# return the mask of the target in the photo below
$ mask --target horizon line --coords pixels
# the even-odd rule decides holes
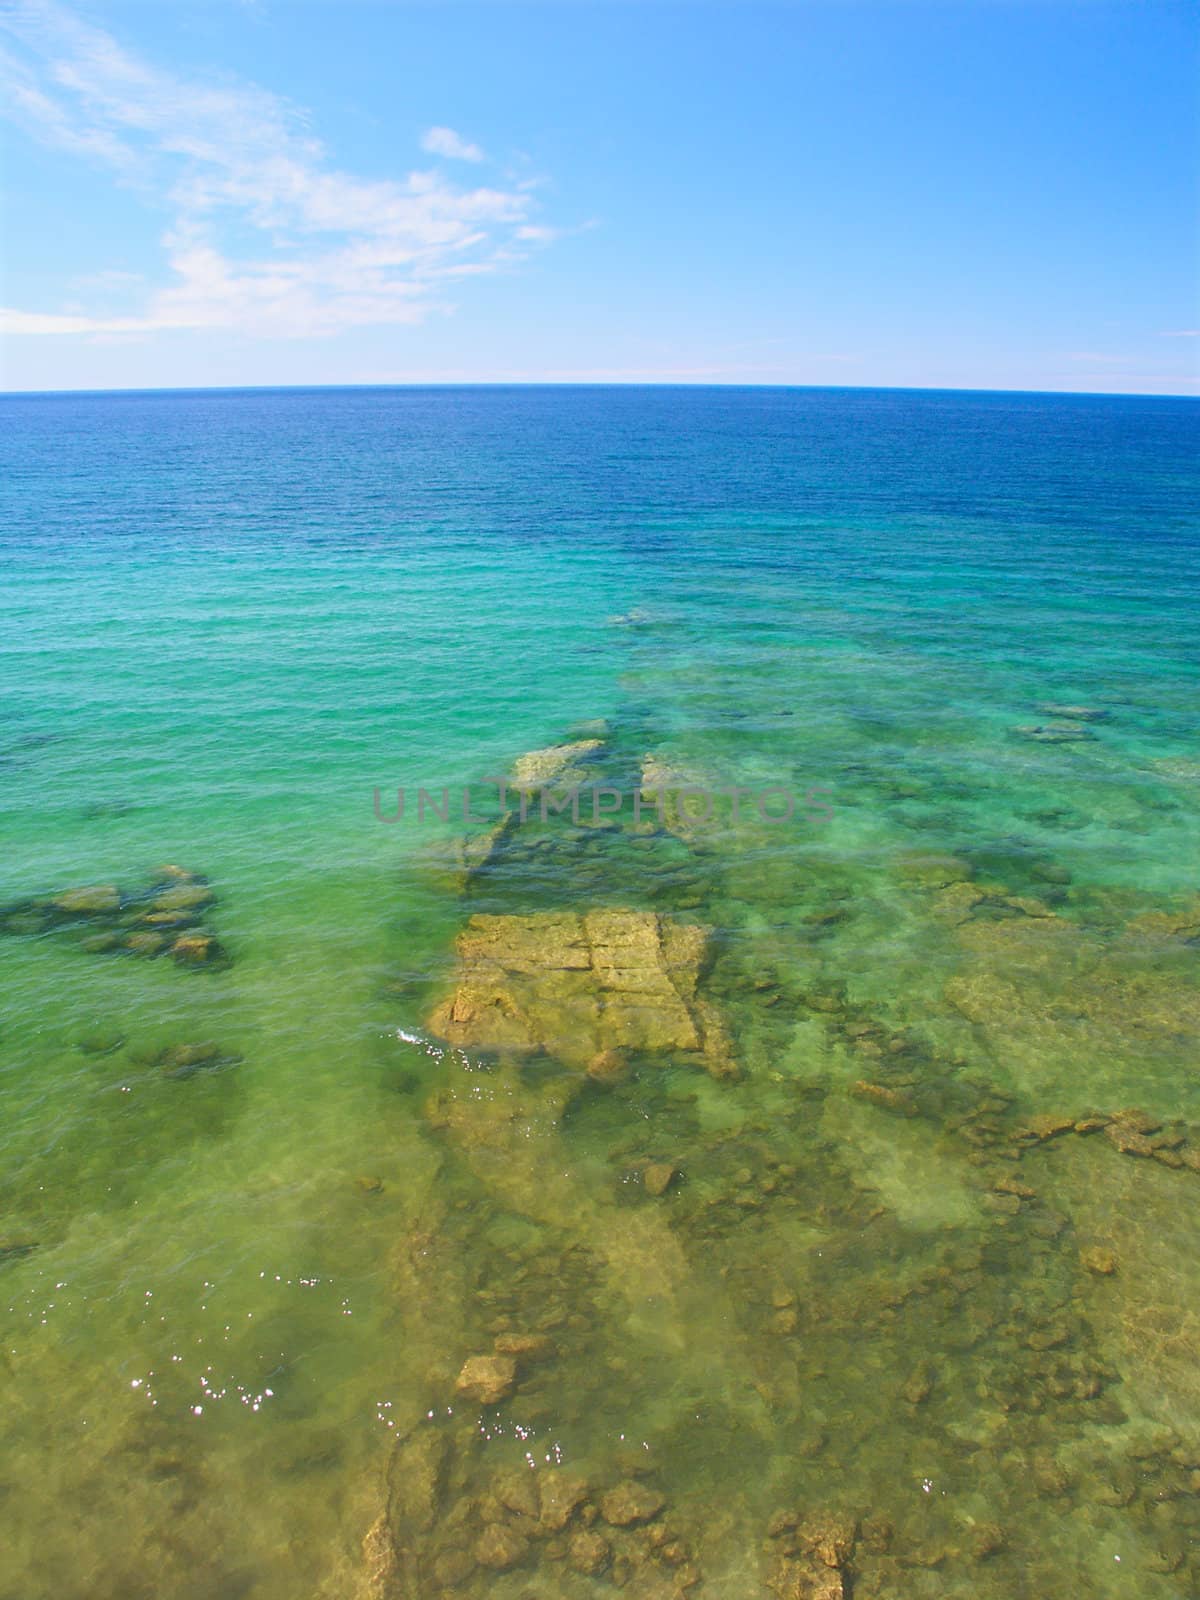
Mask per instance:
[[[0,399],[45,398],[85,395],[89,396],[330,392],[363,391],[495,389],[656,389],[801,390],[848,393],[887,393],[993,395],[1038,395],[1079,398],[1110,398],[1156,400],[1200,400],[1200,389],[1190,392],[1033,388],[1001,388],[908,384],[830,384],[717,380],[707,381],[672,379],[619,380],[557,379],[416,379],[391,382],[358,383],[350,382],[265,384],[220,384],[131,386],[112,388],[77,387],[50,389],[0,389]]]

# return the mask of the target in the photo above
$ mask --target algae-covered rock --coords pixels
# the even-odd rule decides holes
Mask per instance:
[[[38,1249],[38,1242],[30,1240],[15,1240],[0,1238],[0,1263],[21,1259],[26,1257]]]
[[[210,1072],[239,1064],[242,1057],[223,1050],[220,1045],[212,1041],[178,1044],[160,1051],[155,1060],[165,1077],[181,1080],[186,1079],[201,1071]]]
[[[472,1356],[465,1362],[456,1381],[456,1392],[466,1399],[485,1405],[498,1404],[512,1393],[516,1385],[517,1363],[513,1357],[500,1354]]]
[[[76,1041],[76,1047],[82,1054],[100,1056],[112,1054],[124,1044],[124,1036],[116,1032],[99,1032],[82,1035]]]
[[[627,1058],[616,1050],[608,1049],[598,1052],[587,1064],[587,1075],[592,1081],[606,1086],[620,1082],[628,1076],[630,1068]]]
[[[607,1567],[611,1559],[611,1547],[604,1537],[593,1530],[580,1530],[573,1535],[568,1546],[568,1560],[575,1571],[585,1575],[597,1575]]]
[[[504,1332],[497,1335],[494,1341],[494,1348],[498,1354],[512,1357],[522,1364],[534,1364],[552,1359],[556,1353],[554,1342],[546,1333],[534,1333]]]
[[[153,902],[154,909],[159,912],[173,912],[198,910],[211,904],[215,897],[213,891],[206,885],[189,881],[170,887],[155,895]]]
[[[1079,1253],[1081,1263],[1088,1271],[1100,1276],[1110,1276],[1116,1273],[1118,1264],[1116,1254],[1110,1249],[1096,1244],[1081,1249]]]
[[[459,893],[464,893],[476,875],[486,869],[494,861],[517,824],[518,816],[515,811],[506,811],[492,826],[483,832],[465,837],[456,846],[456,886]]]
[[[601,1517],[611,1526],[624,1527],[650,1522],[660,1514],[665,1504],[665,1497],[648,1485],[630,1479],[619,1484],[601,1497],[600,1504]]]
[[[571,774],[572,769],[602,748],[603,740],[599,738],[590,738],[552,746],[526,753],[517,760],[512,770],[512,781],[520,787],[541,788],[560,781]]]
[[[225,959],[224,950],[213,935],[195,932],[185,934],[175,939],[170,948],[170,952],[174,960],[181,965],[195,967],[207,967],[221,964]]]
[[[586,1480],[576,1475],[556,1471],[540,1474],[540,1520],[544,1528],[553,1532],[560,1531],[567,1526],[579,1506],[586,1500],[589,1490]]]
[[[657,1197],[666,1193],[678,1175],[678,1168],[669,1162],[652,1163],[643,1170],[643,1186],[648,1194]]]
[[[479,1565],[494,1571],[506,1571],[516,1566],[525,1559],[529,1551],[529,1541],[515,1529],[500,1523],[493,1523],[488,1526],[480,1536],[474,1547],[474,1559]]]
[[[696,991],[706,955],[707,931],[647,912],[613,909],[587,912],[473,917],[458,939],[459,973],[455,994],[434,1013],[429,1026],[452,1044],[468,1049],[530,1053],[541,1050],[583,1070],[606,1052],[685,1052],[699,1057],[716,1076],[733,1071],[731,1047],[716,1010],[698,999]]]
[[[70,889],[55,896],[51,903],[55,910],[65,915],[84,916],[113,913],[119,911],[121,903],[120,892],[114,884]]]
[[[701,775],[671,766],[659,756],[648,754],[643,758],[640,776],[640,793],[643,804],[655,811],[662,827],[682,839],[691,840],[711,826],[714,819],[716,785]]]

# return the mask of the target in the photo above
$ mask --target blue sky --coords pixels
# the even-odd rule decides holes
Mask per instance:
[[[163,0],[66,6],[1,0],[0,43],[4,98],[3,386],[10,389],[434,381],[636,381],[895,385],[1165,393],[1197,392],[1199,9],[1169,0],[809,4],[493,3],[285,0]]]

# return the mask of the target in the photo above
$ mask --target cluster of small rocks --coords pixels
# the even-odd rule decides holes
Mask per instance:
[[[844,1600],[851,1592],[853,1555],[860,1533],[860,1524],[855,1517],[829,1513],[804,1516],[797,1512],[781,1511],[772,1517],[767,1530],[769,1542],[766,1583],[779,1600]]]
[[[202,924],[216,898],[205,877],[175,865],[159,867],[149,885],[133,891],[122,891],[115,883],[69,888],[47,896],[34,897],[0,908],[0,934],[35,935],[60,930],[77,933],[82,948],[91,953],[123,953],[149,958],[167,955],[184,967],[214,967],[228,959],[214,934]]]
[[[416,1591],[443,1599],[464,1594],[487,1595],[499,1574],[537,1572],[554,1583],[572,1574],[648,1594],[650,1582],[662,1600],[683,1600],[702,1580],[690,1545],[666,1517],[667,1498],[642,1475],[597,1481],[578,1472],[552,1467],[516,1466],[483,1474],[477,1454],[455,1449],[448,1438],[433,1436],[402,1446],[394,1464],[403,1470],[381,1532],[378,1526],[369,1534],[365,1553],[381,1580],[374,1591],[391,1596],[401,1572],[417,1584]]]
[[[1137,1108],[1124,1108],[1110,1113],[1090,1112],[1077,1116],[1052,1113],[1040,1114],[1028,1120],[1016,1132],[1013,1143],[1024,1148],[1045,1144],[1067,1134],[1086,1136],[1101,1133],[1114,1150],[1124,1155],[1154,1160],[1170,1169],[1200,1172],[1200,1138],[1195,1130],[1180,1122],[1167,1122]]]

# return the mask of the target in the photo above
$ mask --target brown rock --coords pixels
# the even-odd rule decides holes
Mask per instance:
[[[997,1192],[1016,1196],[1020,1199],[1034,1199],[1037,1191],[1006,1174],[993,1185],[993,1189]]]
[[[1050,1113],[1045,1113],[1032,1117],[1021,1131],[1021,1136],[1043,1142],[1073,1129],[1075,1120],[1072,1116]]]
[[[600,1500],[600,1511],[605,1521],[611,1525],[621,1527],[649,1522],[660,1514],[665,1504],[664,1496],[648,1486],[632,1480],[626,1480],[605,1494]]]
[[[515,1470],[498,1475],[493,1485],[493,1492],[500,1505],[509,1511],[536,1521],[540,1516],[540,1500],[535,1474],[530,1468]]]
[[[182,965],[199,966],[213,965],[223,958],[223,951],[215,938],[210,935],[197,933],[190,933],[177,938],[171,948],[171,956]]]
[[[588,1487],[586,1481],[571,1474],[554,1472],[542,1474],[540,1480],[540,1520],[544,1528],[555,1532],[565,1528],[575,1511],[587,1497]]]
[[[907,1116],[915,1115],[917,1108],[914,1103],[911,1089],[893,1087],[864,1080],[858,1080],[852,1086],[852,1094],[857,1098],[869,1101],[891,1111]]]
[[[476,1569],[476,1558],[465,1549],[456,1549],[442,1553],[435,1559],[433,1571],[436,1581],[448,1589],[466,1582]]]
[[[1137,1108],[1124,1108],[1112,1114],[1110,1121],[1139,1134],[1148,1135],[1157,1132],[1162,1126],[1161,1121],[1145,1111]]]
[[[568,1559],[573,1569],[581,1574],[594,1575],[602,1572],[611,1560],[611,1547],[603,1536],[593,1531],[579,1530],[571,1537],[568,1547]]]
[[[1089,1246],[1080,1250],[1080,1262],[1087,1270],[1098,1275],[1113,1275],[1117,1270],[1117,1258],[1113,1251],[1101,1246]]]
[[[456,1381],[456,1392],[468,1400],[487,1405],[497,1404],[509,1396],[516,1386],[517,1368],[515,1360],[505,1355],[480,1355],[469,1358],[465,1363]]]
[[[616,1070],[609,1052],[623,1058],[627,1052],[688,1052],[717,1076],[736,1071],[718,1013],[695,994],[707,947],[707,930],[646,912],[614,909],[586,913],[541,913],[525,916],[474,916],[458,938],[459,971],[456,991],[431,1017],[430,1028],[460,1048],[523,1052],[545,1051],[566,1064],[586,1069],[598,1062],[600,1077]]]
[[[845,1588],[840,1572],[810,1558],[800,1560],[786,1558],[778,1561],[768,1580],[768,1586],[780,1600],[844,1600]]]
[[[70,889],[53,898],[52,905],[56,910],[65,914],[83,916],[116,912],[120,909],[120,894],[116,885],[103,885]]]
[[[181,1044],[164,1049],[157,1058],[158,1065],[168,1074],[180,1074],[215,1064],[221,1057],[221,1048],[216,1042],[205,1042]]]
[[[517,787],[543,788],[572,775],[571,769],[601,748],[603,743],[602,739],[585,739],[528,752],[519,758],[513,767],[512,780]]]
[[[857,1523],[853,1518],[835,1513],[820,1513],[805,1517],[798,1527],[797,1536],[804,1548],[828,1568],[840,1568],[846,1564],[852,1554],[858,1531]]]
[[[643,1170],[643,1184],[647,1193],[656,1197],[664,1194],[678,1175],[678,1169],[670,1163],[652,1163]]]
[[[205,885],[194,883],[176,885],[159,893],[154,897],[154,908],[161,912],[169,912],[199,909],[211,903],[214,898],[213,891]]]
[[[522,1363],[535,1363],[553,1358],[558,1353],[555,1344],[547,1335],[539,1333],[521,1333],[508,1331],[498,1334],[494,1341],[494,1348],[498,1354],[510,1356]]]
[[[474,1548],[474,1557],[477,1564],[498,1571],[506,1571],[518,1565],[527,1555],[529,1548],[528,1540],[516,1530],[501,1523],[493,1523],[486,1528],[477,1541]]]
[[[1153,1157],[1154,1147],[1144,1133],[1138,1131],[1123,1121],[1112,1121],[1104,1130],[1105,1136],[1117,1151],[1123,1154],[1140,1157]]]
[[[587,1075],[592,1081],[605,1085],[609,1085],[622,1081],[629,1074],[629,1064],[625,1057],[618,1051],[611,1049],[598,1051],[589,1061],[586,1069]]]
[[[904,1399],[912,1405],[918,1405],[927,1400],[933,1389],[933,1374],[929,1367],[923,1366],[910,1376],[902,1388],[901,1392]]]

